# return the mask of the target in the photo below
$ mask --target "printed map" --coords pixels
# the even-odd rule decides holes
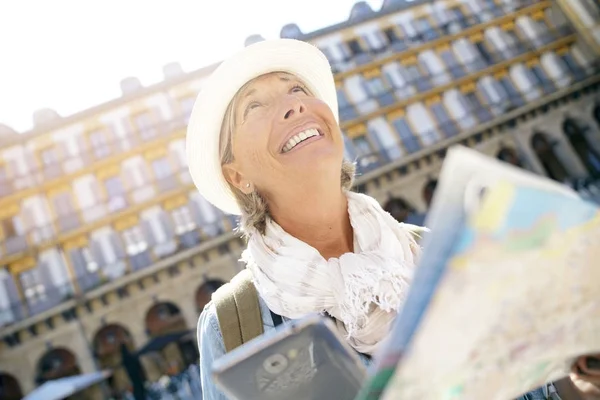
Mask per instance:
[[[562,194],[504,182],[491,186],[477,210],[467,213],[455,236],[447,239],[453,243],[446,258],[443,273],[411,341],[381,398],[388,399],[490,399],[510,399],[553,380],[566,375],[572,360],[577,355],[600,351],[600,213],[595,206]],[[384,366],[379,376],[392,375],[393,369]],[[390,360],[401,355],[388,353]]]

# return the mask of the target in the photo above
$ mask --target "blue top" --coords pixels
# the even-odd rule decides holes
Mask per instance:
[[[204,400],[228,400],[225,394],[222,393],[213,382],[211,374],[211,369],[213,361],[226,354],[223,337],[220,329],[215,307],[212,302],[206,305],[200,316],[197,327],[198,346],[200,355],[200,374],[203,397]],[[271,313],[265,302],[259,296],[259,304],[265,333],[275,328],[275,324],[272,318]],[[544,400],[548,399],[548,392],[547,388],[541,388],[519,398],[518,400]],[[362,355],[363,362],[367,365],[370,363],[370,359]],[[288,320],[286,318],[282,318],[284,322]]]

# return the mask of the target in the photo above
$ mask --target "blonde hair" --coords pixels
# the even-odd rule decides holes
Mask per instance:
[[[262,234],[266,233],[265,232],[267,218],[271,218],[266,200],[256,189],[249,194],[244,193],[229,182],[230,188],[235,197],[241,212],[241,216],[239,228],[246,236],[253,228]],[[219,144],[220,154],[220,161],[222,166],[230,163],[234,161],[233,150],[233,133],[236,126],[236,118],[235,111],[240,99],[240,94],[258,77],[247,83],[238,91],[230,103],[225,113],[220,134],[220,140]],[[343,160],[341,167],[341,187],[345,190],[350,190],[353,184],[355,172],[355,165],[347,160]]]

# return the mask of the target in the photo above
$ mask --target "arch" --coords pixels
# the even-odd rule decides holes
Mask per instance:
[[[147,334],[152,337],[162,336],[171,333],[181,332],[187,329],[185,320],[178,306],[171,302],[166,301],[155,304],[147,311],[145,318],[145,325]]]
[[[225,282],[218,279],[212,279],[205,282],[201,285],[198,288],[195,295],[196,308],[198,312],[201,312],[206,304],[210,301],[212,295],[218,288],[222,286]]]
[[[94,336],[93,343],[94,352],[97,358],[100,360],[104,358],[120,352],[120,345],[125,344],[129,350],[134,350],[134,343],[133,338],[129,331],[126,328],[119,324],[109,324],[100,328]]]
[[[109,324],[100,328],[94,336],[93,343],[94,354],[98,361],[98,363],[102,369],[111,369],[114,373],[109,381],[109,385],[118,392],[123,390],[130,386],[130,381],[126,371],[123,366],[122,347],[123,345],[130,351],[134,351],[134,343],[132,335],[126,328],[119,324]]]
[[[537,132],[531,137],[531,146],[546,173],[550,178],[560,182],[565,182],[569,177],[567,170],[556,154],[554,148],[557,143],[553,141],[544,133]]]
[[[79,366],[75,355],[70,350],[60,347],[62,348],[55,348],[48,351],[39,359],[36,371],[36,384],[40,385],[46,381],[81,374],[81,370]]]
[[[596,176],[600,175],[600,154],[598,154],[588,141],[585,132],[587,127],[583,127],[581,123],[574,118],[568,117],[564,121],[562,125],[562,129],[565,135],[568,139],[575,152],[591,176]]]
[[[422,196],[427,208],[429,208],[435,192],[438,183],[437,179],[429,179],[429,180],[424,186],[422,192]]]
[[[403,199],[398,197],[391,197],[385,204],[383,208],[389,213],[399,222],[403,222],[409,217],[411,213],[415,212],[414,208],[407,202]]]
[[[516,150],[510,147],[502,146],[496,155],[496,158],[502,161],[513,165],[519,167],[523,168],[523,165],[519,156]]]
[[[23,392],[17,379],[11,375],[6,373],[0,373],[0,400],[21,400],[24,396]]]

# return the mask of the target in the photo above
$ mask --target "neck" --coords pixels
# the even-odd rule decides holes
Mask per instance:
[[[270,203],[270,212],[274,220],[289,234],[313,247],[326,259],[339,257],[343,254],[353,251],[353,231],[348,212],[347,198],[341,189],[338,183],[337,187],[331,183],[323,186],[320,190],[303,188],[302,192],[290,193]]]

